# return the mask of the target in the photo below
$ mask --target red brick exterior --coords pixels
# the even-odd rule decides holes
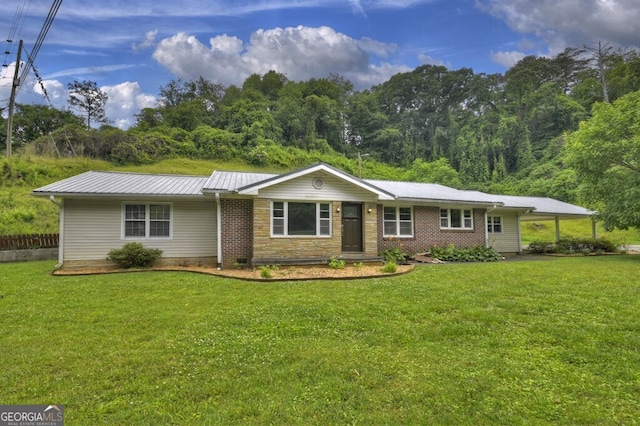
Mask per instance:
[[[380,253],[388,248],[400,247],[404,253],[418,253],[426,251],[433,246],[444,247],[452,244],[457,247],[464,248],[485,245],[485,209],[473,209],[474,230],[440,230],[440,207],[413,206],[414,224],[414,236],[410,238],[395,238],[390,240],[383,237],[383,205],[378,205],[378,246]]]
[[[253,200],[247,199],[220,199],[221,215],[221,233],[223,268],[234,268],[233,264],[244,258],[249,263],[253,255]]]

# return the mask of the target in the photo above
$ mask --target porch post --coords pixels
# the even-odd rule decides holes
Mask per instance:
[[[596,220],[592,219],[592,236],[594,240],[598,238],[597,228],[597,224]]]
[[[556,237],[556,241],[557,243],[560,239],[560,223],[559,216],[555,216],[555,225]]]

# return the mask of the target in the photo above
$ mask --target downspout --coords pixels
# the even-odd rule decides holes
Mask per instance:
[[[222,257],[222,248],[221,225],[221,215],[220,194],[215,192],[216,208],[216,228],[217,250],[217,269],[220,270],[222,269],[223,260]]]
[[[64,212],[65,212],[64,208],[64,204],[56,200],[54,195],[51,195],[49,200],[59,207],[60,211],[59,218],[59,235],[58,258],[58,264],[53,268],[58,269],[62,267],[64,258],[63,254],[64,240]]]

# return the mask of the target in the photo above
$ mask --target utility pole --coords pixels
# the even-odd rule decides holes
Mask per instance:
[[[20,40],[17,55],[17,59],[15,65],[14,75],[11,92],[9,106],[7,126],[6,148],[6,152],[7,158],[11,158],[12,132],[12,124],[14,104],[15,104],[16,91],[19,85],[19,72],[21,57],[21,53],[23,45],[23,40]]]

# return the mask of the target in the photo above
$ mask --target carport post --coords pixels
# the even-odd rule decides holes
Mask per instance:
[[[597,228],[597,224],[596,220],[592,219],[592,236],[594,240],[598,238]]]
[[[555,225],[556,237],[556,241],[557,243],[560,239],[560,223],[559,216],[555,216]]]

